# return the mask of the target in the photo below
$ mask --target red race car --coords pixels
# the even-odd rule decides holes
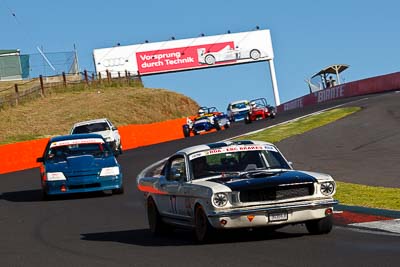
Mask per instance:
[[[246,117],[245,118],[245,123],[247,124],[252,122],[252,121],[265,119],[270,118],[274,118],[276,115],[276,108],[268,104],[266,99],[264,98],[259,98],[250,101],[250,109]]]

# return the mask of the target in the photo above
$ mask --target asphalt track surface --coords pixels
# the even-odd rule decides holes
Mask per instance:
[[[228,130],[126,151],[119,159],[123,169],[125,194],[112,196],[100,193],[69,196],[51,201],[41,201],[39,169],[33,169],[0,175],[0,266],[204,266],[398,266],[400,258],[400,236],[384,232],[366,231],[337,225],[329,235],[309,235],[303,225],[285,227],[274,232],[260,231],[233,231],[222,234],[212,243],[201,245],[194,242],[190,231],[178,230],[168,236],[156,238],[149,233],[142,195],[137,189],[135,179],[140,170],[153,162],[163,158],[186,146],[226,139],[249,131],[258,129],[325,108],[346,102],[355,101],[344,105],[363,107],[362,111],[338,121],[305,134],[287,139],[277,144],[297,169],[311,169],[332,174],[336,180],[365,184],[399,187],[400,181],[398,162],[400,158],[399,131],[400,93],[391,93],[354,98],[305,109],[300,113],[281,113],[273,120],[256,122],[250,125],[236,124]]]

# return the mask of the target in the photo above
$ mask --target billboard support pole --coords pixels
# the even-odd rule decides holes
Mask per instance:
[[[279,94],[276,77],[274,64],[273,59],[272,59],[268,61],[269,63],[270,74],[272,82],[273,90],[275,101],[275,105],[278,106],[280,105],[280,99]]]

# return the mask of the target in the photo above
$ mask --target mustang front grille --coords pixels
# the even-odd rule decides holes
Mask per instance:
[[[270,187],[257,189],[245,190],[240,191],[240,202],[255,202],[268,201],[281,200],[293,198],[314,195],[314,187],[312,183],[309,184],[305,184],[282,186]]]

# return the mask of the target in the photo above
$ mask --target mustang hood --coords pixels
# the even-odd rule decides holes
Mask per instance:
[[[317,181],[314,177],[308,174],[302,172],[296,171],[285,171],[287,172],[271,173],[272,174],[266,173],[264,177],[259,174],[258,173],[256,178],[242,178],[232,179],[220,178],[211,180],[211,181],[222,184],[228,187],[233,191],[250,190],[255,190],[263,188],[273,188],[279,186],[285,185],[306,184],[310,184]]]

